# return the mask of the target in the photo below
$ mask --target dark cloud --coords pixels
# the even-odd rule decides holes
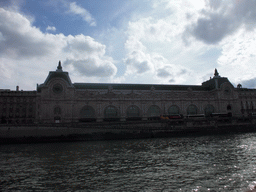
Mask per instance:
[[[164,78],[169,77],[172,75],[167,71],[164,69],[158,69],[157,72],[157,76],[160,77]]]
[[[210,0],[208,1],[205,2],[213,9],[216,10],[219,8],[220,8],[222,0]]]
[[[188,26],[187,27],[184,33],[186,38],[188,37],[188,34],[193,36],[197,39],[202,41],[208,44],[215,44],[219,42],[224,38],[229,35],[230,35],[240,28],[245,27],[246,29],[250,29],[255,28],[256,24],[256,1],[223,1],[209,0],[206,9],[201,10],[201,15],[196,22]]]
[[[174,79],[170,79],[169,82],[170,83],[174,83],[176,81]]]

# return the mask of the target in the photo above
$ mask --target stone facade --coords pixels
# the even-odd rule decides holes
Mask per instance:
[[[229,114],[235,117],[246,116],[251,115],[255,110],[256,106],[256,89],[250,89],[242,88],[240,84],[236,89],[227,78],[219,76],[216,69],[214,77],[200,85],[170,85],[148,84],[136,84],[72,83],[68,74],[62,70],[60,62],[56,71],[51,71],[43,84],[38,85],[36,91],[24,92],[17,90],[16,91],[4,90],[0,91],[0,101],[1,103],[0,114],[2,114],[2,123],[28,123],[32,122],[47,123],[59,123],[101,121],[117,121],[140,120],[150,120],[161,115],[174,115],[181,114],[184,116],[200,114],[209,115],[213,113],[218,113]]]

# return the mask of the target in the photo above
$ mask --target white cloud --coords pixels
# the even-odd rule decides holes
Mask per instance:
[[[54,26],[48,26],[46,29],[46,31],[54,31],[55,33],[56,29]]]
[[[117,70],[112,58],[105,55],[105,51],[106,47],[92,38],[88,36],[81,35],[73,36],[72,35],[66,36],[62,34],[56,34],[44,33],[38,28],[34,26],[26,16],[18,12],[0,8],[0,29],[1,33],[0,38],[0,59],[1,63],[0,68],[0,76],[5,78],[5,86],[10,85],[12,86],[19,83],[20,85],[34,89],[35,84],[43,82],[49,70],[55,69],[55,63],[57,67],[58,60],[66,61],[70,70],[70,74],[78,72],[78,77],[82,78],[85,77],[105,78],[106,79],[111,78],[115,75]],[[23,78],[23,82],[19,80]]]
[[[233,82],[237,84],[242,82],[240,81],[247,81],[255,78],[256,71],[255,67],[256,59],[256,29],[252,31],[246,31],[246,29],[240,29],[235,35],[228,37],[224,40],[223,40],[221,44],[222,46],[222,53],[221,55],[218,59],[218,64],[220,65],[220,69],[226,73],[231,80]]]
[[[74,60],[76,59],[71,60],[67,59],[64,63],[66,65],[72,65],[75,70],[79,72],[79,73],[88,77],[95,77],[93,76],[100,77],[108,77],[116,75],[117,69],[114,64],[110,61],[106,60],[102,60],[98,58],[94,58],[90,57],[90,58],[82,60]]]
[[[3,40],[0,44],[0,55],[5,56],[10,56],[15,59],[22,59],[34,57],[38,57],[45,56],[52,53],[53,51],[56,52],[60,51],[59,47],[62,42],[63,35],[58,35],[46,34],[42,33],[39,29],[33,26],[32,25],[31,21],[19,13],[7,10],[0,8],[0,30],[2,34]]]
[[[125,44],[126,56],[123,62],[126,64],[127,68],[125,75],[127,77],[132,74],[134,76],[139,76],[141,82],[148,81],[148,83],[152,82],[156,83],[180,83],[185,82],[186,76],[189,77],[189,69],[180,62],[182,59],[184,63],[184,57],[178,59],[179,55],[185,50],[190,50],[190,48],[186,49],[182,42],[182,34],[188,21],[185,18],[185,11],[175,4],[171,4],[167,1],[168,7],[163,10],[163,4],[167,3],[163,1],[154,5],[154,11],[159,10],[157,11],[167,12],[161,17],[155,17],[152,15],[137,20],[129,23],[128,28],[126,33],[127,37]],[[184,9],[191,9],[189,6]]]
[[[127,74],[133,74],[140,77],[141,81],[156,82],[163,83],[168,81],[172,83],[200,84],[201,82],[206,80],[205,75],[213,74],[214,68],[218,68],[222,75],[228,77],[231,82],[248,81],[255,78],[255,74],[254,65],[256,61],[255,52],[255,42],[256,5],[255,1],[216,1],[212,0],[202,1],[189,1],[185,0],[173,1],[167,1],[163,0],[154,4],[154,11],[151,11],[143,17],[129,22],[127,33],[127,40],[125,44],[126,56],[124,60],[127,67]],[[153,55],[158,55],[165,59],[161,62],[155,60]],[[160,17],[151,13],[160,13],[160,7],[162,8]]]
[[[69,12],[80,16],[88,23],[91,25],[89,26],[96,26],[96,22],[94,18],[92,16],[89,11],[88,11],[82,7],[76,4],[76,2],[72,2],[71,4],[70,2],[69,8]]]

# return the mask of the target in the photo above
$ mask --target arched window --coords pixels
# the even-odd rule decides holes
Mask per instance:
[[[148,117],[160,116],[161,113],[159,112],[161,111],[159,107],[155,105],[151,105],[153,106],[150,106],[147,113]]]
[[[205,116],[210,116],[213,112],[214,114],[214,106],[209,104],[205,107]]]
[[[106,107],[104,115],[105,115],[105,118],[117,118],[118,116],[118,112],[116,108],[117,107],[111,106],[107,106],[109,107]]]
[[[175,105],[171,106],[168,110],[168,114],[171,115],[176,115],[180,114],[179,111],[179,107]]]
[[[198,113],[198,110],[196,106],[192,104],[188,106],[187,110],[187,114],[190,115],[194,115]]]
[[[61,113],[61,108],[58,106],[54,108],[54,115],[60,115]]]
[[[140,115],[140,111],[138,107],[134,105],[133,105],[129,107],[128,106],[127,113],[127,117],[139,117]]]
[[[89,106],[85,106],[81,109],[80,114],[80,118],[94,118],[95,116],[95,112],[93,108],[94,107]]]
[[[231,105],[228,105],[227,108],[227,110],[231,110],[232,109]]]

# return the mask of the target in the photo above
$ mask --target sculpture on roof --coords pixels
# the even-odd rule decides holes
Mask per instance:
[[[56,71],[62,71],[61,61],[60,60]]]
[[[215,67],[214,76],[213,78],[220,77],[220,76],[216,68]]]
[[[214,77],[220,77],[218,72],[216,68],[215,69]]]

